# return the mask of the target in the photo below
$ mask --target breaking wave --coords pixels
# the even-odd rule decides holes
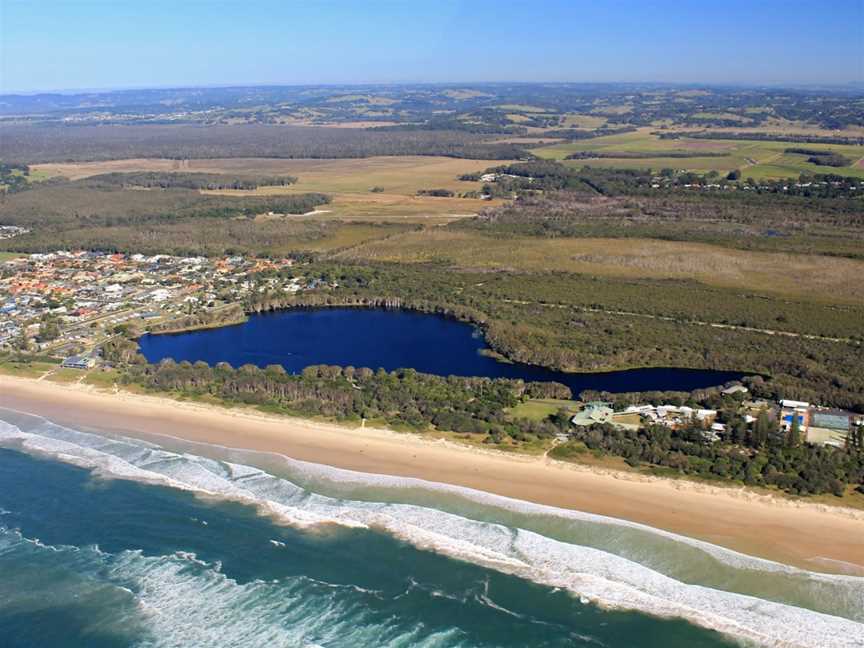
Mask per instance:
[[[394,485],[401,483],[454,492],[467,499],[497,507],[509,507],[521,514],[559,515],[563,520],[610,524],[612,531],[634,529],[678,542],[686,551],[699,551],[705,560],[719,561],[745,574],[754,573],[760,578],[777,578],[798,590],[798,596],[833,614],[677,579],[631,559],[603,549],[565,541],[523,528],[465,517],[434,508],[412,504],[338,498],[322,495],[252,466],[167,450],[154,444],[87,433],[45,422],[25,430],[0,420],[0,444],[33,454],[46,456],[87,468],[103,477],[128,479],[190,491],[196,494],[249,504],[281,523],[304,529],[329,525],[380,530],[415,546],[566,591],[605,608],[639,611],[662,617],[680,618],[761,645],[776,646],[862,647],[864,638],[864,578],[817,574],[738,554],[716,546],[618,520],[539,506],[459,488],[337,470],[297,461],[295,468],[319,479],[357,481]],[[280,606],[280,597],[271,594],[267,583],[238,585],[210,566],[199,565],[185,556],[163,557],[156,567],[151,559],[131,553],[116,564],[133,563],[144,570],[138,581],[155,590],[186,573],[183,568],[195,563],[196,579],[206,578],[208,593],[216,604],[220,596],[242,596],[263,601],[260,608],[244,606],[251,614],[296,614]],[[284,641],[281,635],[273,635],[272,642]],[[186,590],[191,595],[200,582]],[[200,643],[192,635],[187,642]],[[160,599],[154,595],[141,601]]]
[[[370,603],[377,593],[348,585],[328,583],[301,576],[268,581],[258,579],[242,584],[222,573],[219,564],[208,564],[190,553],[180,552],[171,555],[145,556],[140,551],[104,552],[96,546],[83,547],[45,545],[37,539],[24,537],[20,532],[0,527],[0,562],[31,563],[50,583],[50,590],[34,584],[32,596],[17,597],[17,611],[29,611],[41,607],[48,591],[51,606],[73,602],[86,605],[87,633],[122,638],[141,648],[161,648],[195,646],[294,646],[311,648],[321,645],[436,646],[460,644],[460,630],[432,631],[419,628],[409,630],[373,612]],[[104,618],[97,614],[104,609]]]

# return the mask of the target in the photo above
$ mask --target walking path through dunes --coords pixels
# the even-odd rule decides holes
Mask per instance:
[[[626,519],[700,539],[749,554],[817,571],[834,570],[846,573],[864,571],[864,517],[861,512],[763,496],[748,491],[707,486],[691,482],[642,477],[553,462],[536,457],[519,457],[426,440],[417,436],[372,429],[350,429],[329,424],[212,407],[126,393],[110,394],[73,386],[62,386],[3,376],[0,380],[0,406],[42,415],[60,423],[84,429],[117,430],[135,436],[166,435],[227,446],[280,453],[298,459],[360,471],[417,478],[465,486],[518,499]]]
[[[823,256],[737,250],[708,244],[648,239],[490,237],[478,233],[435,228],[411,232],[358,246],[340,254],[342,258],[408,262],[446,261],[463,268],[574,272],[616,277],[691,278],[710,285],[761,291],[824,301],[864,303],[864,261]]]

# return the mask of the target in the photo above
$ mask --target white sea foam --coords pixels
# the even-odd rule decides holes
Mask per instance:
[[[125,551],[115,554],[104,553],[96,547],[50,546],[0,527],[0,556],[11,551],[35,551],[38,559],[46,553],[54,554],[38,562],[44,571],[74,562],[79,579],[68,584],[69,595],[75,597],[85,585],[98,592],[101,598],[122,596],[128,605],[110,608],[112,618],[99,629],[127,637],[134,627],[130,642],[143,648],[169,648],[239,646],[249,647],[346,645],[417,646],[428,648],[439,645],[443,634],[427,631],[420,636],[387,618],[371,618],[363,597],[376,594],[348,585],[325,583],[300,576],[274,581],[253,580],[242,584],[222,573],[218,564],[208,564],[190,553],[148,557],[137,551]]]
[[[635,610],[666,617],[677,617],[763,645],[787,646],[864,647],[864,623],[759,598],[681,582],[626,558],[595,548],[559,541],[532,531],[468,519],[438,510],[409,504],[342,500],[315,494],[253,467],[167,451],[125,440],[115,440],[47,424],[27,432],[0,421],[0,442],[90,468],[99,474],[166,485],[206,495],[250,503],[280,521],[300,527],[328,524],[381,529],[415,546],[519,576],[549,586],[565,589],[582,598],[608,608]],[[845,603],[850,610],[864,610],[864,578],[812,574],[686,539],[713,557],[737,562],[743,568],[804,574],[815,583],[841,583],[852,600]],[[458,488],[459,493],[474,500],[527,512],[539,510],[533,505]],[[646,527],[599,516],[573,513],[577,517],[662,533]],[[329,470],[328,478],[361,480],[360,474]],[[394,482],[386,477],[363,476],[392,486]],[[398,480],[416,487],[418,480]],[[312,464],[304,464],[303,470],[313,470]]]

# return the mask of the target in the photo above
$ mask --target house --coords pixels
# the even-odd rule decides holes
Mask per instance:
[[[61,367],[65,368],[69,368],[86,370],[94,367],[96,363],[95,358],[88,356],[70,356],[63,360]]]
[[[697,421],[705,425],[713,424],[718,412],[712,409],[695,409],[688,406],[658,405],[629,406],[624,412],[638,413],[644,421],[663,425],[674,429]]]
[[[839,446],[844,446],[848,435],[856,423],[856,415],[848,411],[826,408],[812,408],[809,412],[809,424],[806,431],[806,440],[810,443]]]
[[[587,426],[602,423],[611,423],[614,412],[610,403],[598,401],[587,403],[582,410],[572,417],[571,421],[573,425],[580,426]]]
[[[780,417],[780,426],[783,431],[787,432],[792,428],[793,422],[797,422],[798,428],[802,434],[806,434],[810,423],[810,404],[806,402],[785,399],[780,401],[781,406]]]

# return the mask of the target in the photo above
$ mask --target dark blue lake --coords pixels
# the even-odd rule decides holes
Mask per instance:
[[[248,321],[240,325],[177,334],[145,335],[139,341],[142,352],[150,363],[169,358],[181,361],[227,362],[236,367],[249,363],[264,367],[270,364],[281,364],[288,372],[299,373],[305,366],[322,364],[386,369],[411,368],[430,374],[523,379],[527,381],[557,381],[570,387],[575,396],[585,388],[615,392],[657,390],[690,390],[719,385],[743,376],[738,372],[669,368],[651,368],[599,373],[566,373],[520,363],[503,363],[480,353],[486,346],[482,335],[475,327],[443,316],[399,310],[352,308],[323,308],[319,309],[294,309],[250,316]]]

